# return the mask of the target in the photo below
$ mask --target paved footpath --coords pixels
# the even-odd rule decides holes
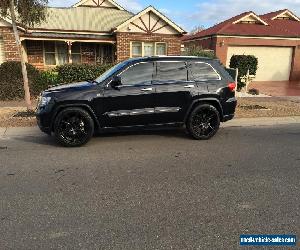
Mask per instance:
[[[264,126],[272,126],[281,125],[296,124],[300,124],[300,116],[293,116],[291,117],[276,117],[272,118],[268,117],[250,118],[242,118],[234,119],[225,123],[222,123],[222,127],[226,128],[227,127],[241,127]],[[33,136],[42,134],[42,132],[37,128],[39,127],[18,127],[14,128],[10,127],[6,128],[1,128],[0,126],[0,137],[13,137],[26,135],[29,136]]]

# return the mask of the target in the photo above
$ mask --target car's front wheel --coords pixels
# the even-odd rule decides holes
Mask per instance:
[[[79,108],[66,108],[60,112],[57,116],[55,120],[54,127],[54,131],[55,137],[58,143],[66,147],[76,147],[81,146],[85,144],[90,140],[94,133],[94,122],[88,112],[83,109]]]
[[[190,115],[186,125],[189,133],[194,139],[201,140],[205,140],[209,139],[214,136],[217,132],[219,128],[220,124],[220,116],[218,110],[213,106],[209,104],[201,104],[196,107],[193,110]]]

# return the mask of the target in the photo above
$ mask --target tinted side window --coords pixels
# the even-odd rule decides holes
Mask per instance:
[[[184,62],[160,62],[159,65],[159,69],[158,80],[161,81],[187,81],[187,70],[186,63]]]
[[[124,85],[128,85],[147,84],[151,84],[151,83],[153,76],[153,63],[140,63],[135,65],[134,65],[129,68],[122,73],[121,73],[120,77],[121,75],[122,84]]]
[[[193,78],[189,80],[201,81],[210,80],[220,80],[220,77],[218,73],[214,70],[212,66],[206,63],[202,63],[198,62],[200,63],[192,63],[191,66],[191,78]]]

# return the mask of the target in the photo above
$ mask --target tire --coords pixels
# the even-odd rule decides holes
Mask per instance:
[[[213,106],[209,104],[200,104],[193,109],[188,119],[186,126],[189,133],[194,139],[199,140],[207,140],[211,138],[216,134],[219,129],[220,125],[220,115],[217,109]]]
[[[77,108],[67,108],[62,110],[57,116],[55,120],[54,127],[54,131],[55,137],[57,142],[63,146],[68,147],[78,147],[83,145],[87,143],[92,137],[94,133],[94,122],[88,112],[81,108]]]

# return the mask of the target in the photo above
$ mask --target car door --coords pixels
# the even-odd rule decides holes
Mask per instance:
[[[116,88],[111,87],[110,85],[104,90],[103,105],[105,112],[102,117],[101,123],[106,127],[134,126],[141,125],[147,125],[152,123],[154,112],[154,94],[155,90],[152,85],[154,66],[153,62],[140,62],[128,67],[117,75],[120,77],[122,84]]]
[[[192,98],[196,87],[193,82],[188,81],[188,76],[187,63],[182,61],[157,61],[157,75],[153,82],[156,89],[155,98],[155,117],[156,123],[171,123],[182,122]]]

